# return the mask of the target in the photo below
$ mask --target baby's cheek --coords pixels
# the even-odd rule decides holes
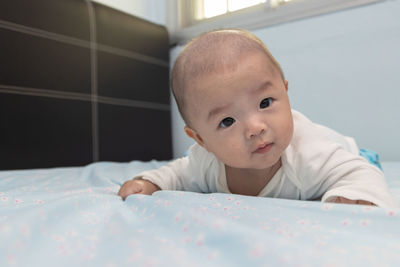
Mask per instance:
[[[236,166],[236,167],[242,163],[244,159],[243,150],[238,144],[228,142],[224,143],[224,141],[221,141],[219,145],[224,148],[218,151],[218,155],[215,155],[225,164],[231,166]]]

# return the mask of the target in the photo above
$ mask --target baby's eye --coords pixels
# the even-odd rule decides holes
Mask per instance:
[[[273,100],[271,99],[273,98],[268,97],[270,98],[267,98],[263,99],[260,103],[260,108],[263,109],[264,109],[270,106],[271,105]]]
[[[236,120],[230,117],[226,117],[228,118],[225,118],[220,122],[219,127],[224,128],[230,127],[235,121]]]

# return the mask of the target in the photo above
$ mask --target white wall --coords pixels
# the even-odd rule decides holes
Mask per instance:
[[[302,112],[314,121],[328,126],[344,134],[354,137],[360,147],[372,149],[378,152],[383,160],[400,160],[400,51],[400,0],[387,0],[380,3],[292,22],[254,31],[253,32],[265,42],[281,65],[289,82],[289,91],[292,107]],[[174,157],[181,156],[192,141],[186,137],[183,131],[183,124],[175,107],[173,113],[173,129]],[[171,50],[171,59],[174,59],[182,47],[177,47]]]

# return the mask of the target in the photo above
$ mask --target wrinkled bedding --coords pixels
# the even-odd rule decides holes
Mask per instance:
[[[400,266],[400,211],[358,205],[328,204],[319,202],[263,198],[221,194],[206,194],[172,191],[159,191],[151,196],[133,195],[124,201],[116,195],[122,183],[139,172],[166,164],[158,161],[146,162],[133,161],[129,163],[98,162],[85,167],[11,171],[0,171],[0,266],[247,266]],[[400,162],[383,162],[383,168],[391,191],[400,202]]]

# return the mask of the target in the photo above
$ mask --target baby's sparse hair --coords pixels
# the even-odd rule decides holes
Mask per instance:
[[[205,33],[195,38],[188,43],[180,53],[174,65],[171,75],[171,87],[180,112],[186,124],[190,126],[190,121],[188,117],[186,104],[187,102],[187,89],[192,84],[195,79],[207,74],[221,72],[228,70],[234,70],[237,66],[238,59],[246,53],[251,52],[262,52],[269,58],[273,66],[277,69],[284,81],[284,74],[279,64],[271,54],[263,42],[252,33],[241,29],[227,29],[225,30],[218,30]]]

